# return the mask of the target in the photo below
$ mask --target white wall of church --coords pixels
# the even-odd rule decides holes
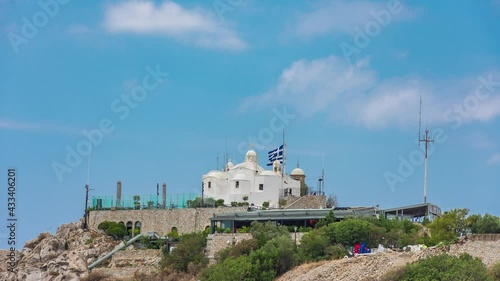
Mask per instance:
[[[300,181],[291,178],[286,176],[283,182],[280,172],[266,171],[258,165],[256,152],[250,149],[245,158],[245,162],[233,166],[232,163],[228,163],[226,171],[212,171],[202,176],[204,188],[205,196],[216,199],[223,199],[228,206],[231,202],[244,202],[243,197],[248,196],[247,202],[256,206],[262,206],[262,203],[269,201],[271,207],[279,207],[279,198],[285,194],[284,189],[288,195],[300,196]]]

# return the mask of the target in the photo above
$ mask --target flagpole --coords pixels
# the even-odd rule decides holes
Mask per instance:
[[[283,170],[283,174],[286,174],[286,148],[285,135],[285,131],[283,128]]]

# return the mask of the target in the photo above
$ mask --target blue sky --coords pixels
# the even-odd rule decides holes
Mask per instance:
[[[266,164],[266,152],[281,144],[282,128],[286,129],[288,172],[300,161],[310,186],[316,187],[324,155],[326,193],[337,195],[341,205],[379,205],[383,208],[423,202],[423,183],[422,146],[417,146],[419,97],[423,99],[422,122],[436,140],[429,159],[428,200],[446,209],[465,206],[473,212],[500,215],[500,144],[500,1],[368,1],[191,1],[43,1],[0,0],[0,139],[0,179],[4,187],[0,195],[1,208],[6,209],[6,180],[8,167],[16,167],[18,179],[17,208],[19,245],[45,231],[54,232],[59,224],[78,220],[83,215],[87,165],[86,135],[93,135],[90,171],[91,195],[114,195],[117,179],[122,181],[124,194],[156,194],[156,183],[166,182],[169,194],[199,192],[201,175],[217,167],[217,156],[222,160],[226,145],[230,158],[237,162],[242,160],[250,142],[255,144],[261,166]],[[0,235],[0,248],[6,248],[5,232]]]

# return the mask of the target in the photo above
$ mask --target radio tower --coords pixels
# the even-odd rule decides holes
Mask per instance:
[[[424,170],[424,203],[427,203],[427,186],[428,166],[428,149],[429,143],[434,142],[434,139],[430,139],[429,135],[429,131],[430,132],[428,128],[425,129],[425,135],[421,135],[421,122],[422,102],[422,98],[420,95],[420,101],[419,122],[419,134],[418,139],[419,147],[421,142],[425,142],[425,149]]]

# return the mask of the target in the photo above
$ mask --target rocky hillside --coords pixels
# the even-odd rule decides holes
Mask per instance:
[[[496,241],[468,241],[463,244],[439,247],[431,247],[419,252],[414,253],[408,252],[393,252],[381,253],[369,256],[361,256],[353,258],[305,264],[297,267],[286,273],[276,280],[280,281],[325,281],[329,280],[344,281],[368,281],[379,280],[382,275],[388,271],[418,260],[444,253],[458,256],[462,253],[468,253],[475,257],[479,257],[488,267],[497,262],[500,262],[500,240]]]
[[[78,280],[88,275],[87,269],[87,265],[96,260],[100,257],[111,251],[118,243],[111,238],[95,231],[84,231],[81,227],[81,222],[66,224],[59,227],[55,235],[46,232],[41,234],[36,238],[27,242],[18,256],[17,272],[13,273],[7,272],[5,268],[1,268],[0,276],[0,280],[31,280],[35,281],[44,280]],[[5,260],[1,261],[2,266],[6,264]],[[6,259],[3,253],[0,259]]]

